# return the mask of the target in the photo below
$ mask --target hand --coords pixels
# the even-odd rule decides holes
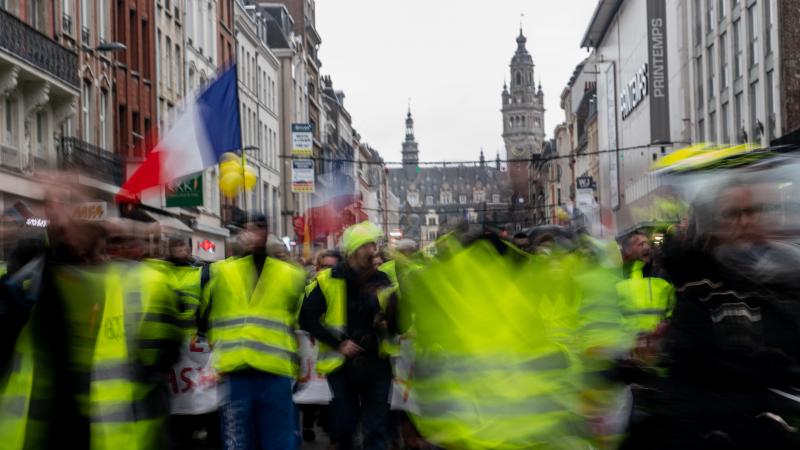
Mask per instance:
[[[352,358],[356,356],[364,349],[351,340],[348,339],[342,342],[339,347],[339,352],[343,354],[347,358]]]

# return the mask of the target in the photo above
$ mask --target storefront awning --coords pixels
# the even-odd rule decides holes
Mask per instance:
[[[177,218],[147,210],[143,212],[151,218],[167,231],[190,234],[194,231]]]

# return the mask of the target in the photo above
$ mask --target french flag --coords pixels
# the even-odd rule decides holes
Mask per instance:
[[[184,110],[167,133],[163,137],[148,153],[143,162],[122,186],[117,196],[117,202],[131,202],[136,200],[143,190],[168,183],[189,175],[197,173],[210,166],[217,164],[223,153],[241,150],[241,138],[236,65],[234,64],[222,73],[201,92],[194,101],[187,101]]]

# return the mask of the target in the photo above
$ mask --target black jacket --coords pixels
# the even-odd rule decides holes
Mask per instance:
[[[322,324],[322,319],[327,309],[327,303],[319,286],[315,287],[304,300],[299,317],[299,326],[314,338],[336,349],[344,341],[350,339],[363,348],[364,352],[357,357],[346,362],[345,366],[352,366],[355,360],[366,371],[372,372],[375,377],[386,378],[391,377],[391,369],[388,359],[379,356],[379,339],[380,333],[375,323],[383,318],[376,293],[382,288],[390,286],[391,282],[387,275],[377,270],[364,280],[343,261],[332,269],[331,277],[345,280],[347,293],[347,313],[346,329],[343,335],[329,329]]]

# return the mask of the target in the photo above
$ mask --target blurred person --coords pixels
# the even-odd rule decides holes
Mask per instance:
[[[170,277],[179,300],[179,324],[184,333],[184,340],[182,344],[182,361],[189,360],[203,368],[207,361],[202,351],[205,347],[205,330],[199,332],[198,313],[202,289],[209,277],[208,265],[204,264],[193,256],[189,239],[183,236],[173,236],[168,239],[168,254],[164,261],[166,264],[161,267]],[[198,413],[196,409],[182,410],[187,406],[173,402],[172,414],[170,418],[170,435],[172,448],[176,450],[194,448],[200,445],[221,448],[219,425],[220,418],[217,411]],[[173,370],[182,370],[179,365]],[[197,439],[202,435],[204,439]]]
[[[271,233],[268,237],[266,246],[267,248],[267,255],[272,258],[278,259],[282,261],[287,262],[291,261],[291,256],[288,251],[284,242]],[[299,266],[303,266],[302,260],[300,262]]]
[[[530,239],[527,233],[523,232],[516,232],[512,238],[512,243],[520,249],[527,251],[530,245]]]
[[[108,224],[108,246],[111,259],[94,270],[67,270],[63,272],[62,293],[71,303],[80,304],[78,298],[82,284],[97,285],[95,313],[86,325],[97,329],[93,355],[81,358],[92,377],[89,402],[92,448],[110,448],[122,441],[143,448],[168,448],[167,424],[170,408],[167,378],[169,371],[178,359],[185,332],[181,313],[183,304],[175,289],[175,284],[171,273],[145,259],[149,254],[146,241],[149,235],[161,235],[153,225],[128,219],[115,219]],[[79,309],[69,311],[73,321],[77,327],[82,321]],[[109,373],[109,367],[119,368]],[[121,391],[114,391],[121,386],[126,388]]]
[[[299,408],[301,412],[302,422],[302,430],[303,440],[307,442],[312,442],[316,441],[316,433],[314,429],[315,425],[319,425],[324,431],[328,432],[328,406],[316,404],[300,404]],[[342,257],[338,251],[334,250],[320,250],[315,259],[314,272],[311,278],[311,282],[306,285],[306,294],[310,293],[316,285],[313,281],[319,273],[327,269],[331,269],[341,261]],[[300,330],[301,334],[307,332]]]
[[[779,241],[771,232],[780,221],[774,213],[780,204],[777,181],[737,177],[710,195],[710,201],[698,204],[690,227],[692,231],[677,255],[671,255],[667,269],[677,286],[677,301],[663,344],[663,363],[667,375],[655,401],[654,417],[631,435],[625,448],[682,449],[720,448],[757,448],[786,449],[800,446],[797,430],[800,410],[796,387],[800,385],[800,309],[797,302],[800,287],[795,270],[800,262],[800,252],[794,244]]]
[[[164,390],[165,370],[171,362],[160,357],[172,347],[168,344],[177,334],[172,326],[173,295],[158,275],[135,264],[108,264],[101,252],[105,249],[106,229],[99,223],[74,220],[67,211],[67,205],[84,199],[83,192],[68,183],[46,188],[45,205],[48,221],[46,250],[19,270],[18,293],[31,308],[31,317],[18,336],[16,344],[20,360],[4,388],[12,388],[25,401],[21,421],[0,420],[3,442],[30,448],[60,448],[66,445],[77,448],[105,449],[124,442],[143,448],[163,448],[162,424],[168,407]],[[7,439],[8,424],[17,424],[17,440]],[[168,318],[164,324],[158,318]]]
[[[245,252],[244,256],[214,263],[210,267],[210,279],[203,291],[201,315],[209,325],[209,341],[212,346],[212,365],[222,376],[223,402],[221,408],[221,424],[224,449],[231,450],[263,448],[296,449],[299,444],[295,409],[292,398],[292,383],[298,372],[297,344],[294,332],[298,302],[303,290],[305,273],[292,264],[267,256],[267,219],[263,214],[255,213],[248,217],[237,239]]]
[[[388,262],[382,254],[378,253],[376,253],[372,258],[372,263],[376,270],[380,268],[385,262]]]
[[[337,265],[341,261],[342,257],[338,251],[334,250],[327,250],[319,253],[316,260],[316,271],[319,272],[326,269],[330,269]]]
[[[10,357],[0,363],[5,370],[0,371],[0,440],[5,448],[57,448],[67,441],[80,448],[88,448],[90,443],[90,419],[79,404],[79,395],[89,391],[90,377],[76,365],[76,340],[67,313],[68,299],[60,293],[58,271],[65,265],[93,264],[103,238],[101,225],[73,220],[63,206],[84,196],[82,191],[67,183],[51,184],[44,181],[46,217],[49,221],[44,239],[20,239],[9,260],[8,273],[3,280],[3,294],[0,298],[0,317],[2,333],[2,353]],[[87,285],[83,294],[87,297],[93,295],[92,286]],[[91,315],[91,309],[84,310],[84,317]]]
[[[358,425],[361,424],[364,450],[385,449],[388,433],[389,398],[392,370],[389,359],[380,353],[380,325],[382,313],[378,297],[379,291],[392,285],[387,275],[376,269],[373,260],[382,232],[371,222],[362,222],[345,230],[342,240],[344,260],[332,268],[320,272],[311,291],[306,297],[300,312],[300,327],[320,342],[320,354],[317,364],[317,371],[326,374],[333,396],[329,409],[331,438],[340,450],[351,450]]]

